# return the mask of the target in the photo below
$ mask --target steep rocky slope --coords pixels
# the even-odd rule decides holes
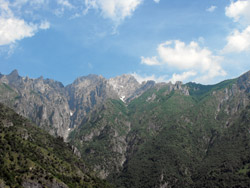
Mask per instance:
[[[125,162],[128,158],[130,154],[134,153],[138,145],[144,142],[144,138],[149,138],[146,131],[150,128],[152,129],[151,135],[156,134],[152,132],[161,131],[154,125],[152,120],[149,120],[151,112],[150,110],[151,106],[145,108],[144,103],[150,103],[156,99],[156,92],[166,88],[165,94],[173,92],[179,92],[185,96],[188,95],[187,86],[184,86],[179,82],[175,84],[157,84],[150,82],[142,84],[148,90],[140,97],[138,97],[128,104],[121,101],[123,100],[111,99],[107,100],[95,110],[91,112],[86,120],[72,132],[69,138],[72,144],[78,148],[82,156],[87,159],[102,178],[106,178],[112,173],[116,173],[120,172]],[[141,109],[142,114],[137,117],[133,109],[133,105]],[[147,100],[142,102],[139,106],[137,101],[145,100]],[[143,138],[137,134],[146,135]],[[143,123],[145,119],[146,124]],[[144,98],[146,94],[147,98]],[[143,91],[143,86],[141,91]]]
[[[69,127],[70,121],[70,110],[67,99],[65,90],[63,85],[59,82],[53,80],[40,78],[36,79],[31,79],[27,77],[24,78],[18,75],[18,73],[16,70],[8,75],[2,75],[0,78],[0,94],[1,92],[0,102],[5,104],[14,109],[18,113],[32,120],[34,123],[43,128],[52,134],[67,137],[67,131]]]
[[[126,151],[128,147],[126,137],[130,130],[131,123],[127,115],[127,110],[123,102],[114,99],[110,99],[103,103],[99,108],[92,112],[87,121],[73,131],[70,135],[69,139],[73,145],[77,147],[81,153],[81,156],[87,160],[95,170],[95,171],[99,173],[100,177],[105,178],[109,175],[111,171],[114,172],[119,171],[126,159]]]
[[[81,77],[77,79],[71,84],[66,87],[67,92],[68,96],[69,105],[71,110],[71,123],[70,127],[72,128],[76,127],[82,123],[82,122],[86,117],[89,113],[91,111],[97,106],[103,103],[106,99],[110,98],[114,98],[118,99],[118,95],[113,91],[111,86],[107,83],[108,81],[104,78],[101,76],[94,75],[90,75],[85,77]]]
[[[0,187],[3,188],[8,187],[39,188],[46,187],[50,188],[87,187],[110,187],[107,183],[97,178],[90,174],[88,169],[83,162],[78,157],[74,155],[70,145],[65,144],[62,139],[53,137],[33,124],[28,120],[18,115],[13,111],[1,104],[0,105]]]
[[[139,89],[140,88],[140,84],[138,82],[133,76],[129,75],[124,75],[109,79],[108,82],[113,88],[117,93],[120,99],[125,102],[126,101],[135,93],[135,91]]]
[[[77,78],[73,83],[65,87],[64,87],[62,83],[49,79],[43,79],[43,77],[33,79],[26,77],[21,77],[16,70],[15,70],[8,75],[0,75],[0,101],[13,109],[20,114],[32,120],[36,124],[46,130],[52,135],[61,136],[66,140],[70,132],[81,124],[86,120],[88,114],[108,99],[122,99],[124,103],[127,98],[134,96],[134,98],[142,94],[149,87],[145,87],[145,83],[140,85],[135,79],[135,78],[129,75],[125,75],[107,80],[101,76],[91,75]]]
[[[132,76],[124,75],[108,80],[100,76],[92,75],[79,78],[69,85],[65,87],[59,83],[51,80],[22,78],[15,72],[8,75],[0,75],[0,100],[31,119],[35,122],[37,117],[41,126],[55,134],[62,136],[75,146],[75,152],[80,156],[102,177],[113,183],[118,187],[181,187],[248,187],[250,169],[248,148],[249,144],[249,131],[250,71],[238,78],[224,81],[215,85],[204,85],[193,83],[182,84],[180,81],[174,84],[168,83],[157,83],[150,81],[139,84]],[[39,118],[47,115],[49,110],[36,111],[31,115],[23,112],[30,111],[37,106],[39,100],[43,100],[42,109],[56,109],[60,115],[58,120],[54,118],[49,125],[44,124],[48,118]],[[36,92],[40,94],[40,99],[32,101],[31,88],[36,88]],[[27,80],[35,86],[26,86]],[[61,96],[61,103],[54,100]],[[65,117],[65,124],[58,123]],[[64,106],[61,110],[57,109],[60,105]],[[57,126],[61,127],[62,132],[58,131]],[[38,80],[42,83],[38,88]],[[38,90],[46,86],[48,89]]]

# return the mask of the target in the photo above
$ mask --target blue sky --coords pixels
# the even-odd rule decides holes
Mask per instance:
[[[77,77],[92,74],[102,75],[107,78],[113,77],[123,74],[132,74],[140,81],[151,79],[159,82],[164,81],[170,81],[174,82],[178,80],[185,82],[193,81],[205,84],[212,84],[230,78],[236,77],[250,69],[250,0],[238,0],[234,1],[226,0],[209,0],[205,1],[197,0],[188,1],[184,0],[54,0],[0,0],[0,73],[9,74],[13,69],[17,69],[21,75],[36,78],[42,75],[46,78],[50,78],[60,81],[66,85],[72,82]]]

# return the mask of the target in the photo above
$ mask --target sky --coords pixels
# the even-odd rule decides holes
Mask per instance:
[[[20,75],[36,78],[41,76],[59,81],[66,85],[72,83],[77,77],[95,74],[109,78],[125,74],[132,74],[141,82],[145,80],[154,80],[158,82],[172,82],[181,81],[185,83],[190,81],[205,84],[214,84],[223,80],[237,77],[250,70],[250,0],[195,0],[189,1],[183,0],[48,0],[0,0],[0,73],[9,74],[12,70],[17,69]]]

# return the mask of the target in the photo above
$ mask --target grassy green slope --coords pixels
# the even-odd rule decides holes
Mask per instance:
[[[124,166],[122,173],[117,177],[111,179],[120,187],[155,187],[166,181],[170,184],[183,185],[191,181],[191,175],[195,168],[194,164],[199,162],[199,152],[195,145],[196,140],[192,137],[193,135],[192,126],[189,121],[185,121],[184,115],[189,113],[193,109],[197,102],[190,96],[183,95],[180,91],[176,91],[168,92],[168,88],[166,87],[159,90],[148,91],[139,98],[131,102],[128,107],[133,126],[130,133],[131,137],[136,134],[137,141],[134,140],[134,147],[130,158]],[[154,100],[150,100],[148,99],[154,98]]]
[[[132,131],[130,134],[137,134],[137,140],[142,140],[134,150],[134,153],[125,164],[122,173],[114,178],[110,178],[120,187],[154,187],[158,186],[189,187],[203,187],[207,184],[213,187],[226,185],[230,187],[237,185],[245,188],[250,179],[245,175],[238,173],[241,172],[248,173],[248,165],[242,167],[242,163],[247,163],[249,156],[245,150],[249,144],[247,128],[245,128],[244,136],[240,136],[242,128],[241,127],[241,111],[245,110],[241,103],[242,93],[240,92],[228,97],[227,101],[223,103],[225,92],[231,89],[236,80],[229,80],[213,86],[204,86],[192,84],[190,96],[186,96],[176,92],[166,93],[163,89],[159,91],[150,91],[134,101],[129,105],[131,118],[134,119]],[[231,156],[227,160],[228,163],[235,162],[235,168],[239,171],[233,171],[230,176],[220,173],[215,180],[211,183],[207,178],[208,174],[204,174],[207,168],[211,168],[211,170],[219,170],[223,171],[221,164],[225,156]],[[226,183],[227,179],[234,176],[239,181],[235,184]],[[233,114],[226,113],[226,109],[235,109],[239,110]],[[157,96],[150,102],[147,100],[153,93]],[[229,128],[227,127],[228,121],[234,122],[233,126]],[[211,151],[220,151],[215,158]],[[238,137],[238,140],[228,140],[228,137]],[[245,160],[240,160],[245,153]],[[203,173],[197,178],[196,174]],[[224,139],[224,142],[220,142],[220,139]],[[250,124],[243,123],[245,126]],[[220,110],[217,109],[220,105]],[[217,143],[217,146],[212,144]],[[235,161],[242,161],[236,163]]]
[[[54,138],[44,131],[33,125],[27,120],[17,114],[8,108],[0,104],[0,185],[3,187],[27,187],[31,185],[39,187],[93,187],[109,187],[106,183],[89,174],[88,171],[83,162],[74,155],[70,146],[63,142],[62,138]]]

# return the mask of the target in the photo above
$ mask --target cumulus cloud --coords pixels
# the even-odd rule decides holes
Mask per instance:
[[[240,23],[242,25],[240,26],[245,26],[245,29],[241,30],[236,29],[231,33],[227,36],[227,43],[223,50],[221,51],[224,53],[230,53],[234,52],[238,53],[250,50],[250,4],[250,0],[237,0],[236,2],[232,1],[230,5],[226,7],[225,12],[226,16],[230,17],[231,18],[236,22]]]
[[[249,25],[246,29],[241,32],[237,30],[233,31],[227,38],[227,44],[224,49],[223,52],[227,53],[230,52],[238,52],[249,51],[250,49],[250,27]]]
[[[16,40],[20,40],[26,37],[32,37],[36,31],[37,30],[37,26],[35,25],[26,23],[24,20],[13,18],[4,19],[6,18],[0,18],[0,45],[7,45],[16,41]]]
[[[173,75],[172,80],[181,79],[180,81],[186,80],[188,78],[192,76],[196,76],[196,78],[200,78],[203,83],[207,83],[211,80],[205,80],[208,79],[212,79],[218,76],[224,76],[227,74],[220,65],[220,61],[222,60],[222,57],[213,55],[211,51],[206,48],[201,48],[198,43],[193,41],[188,44],[178,40],[172,41],[167,41],[159,45],[157,49],[159,59],[162,59],[158,62],[157,57],[149,58],[143,58],[143,63],[150,66],[165,66],[176,69],[180,71],[184,71],[182,74],[178,75],[177,74]],[[158,63],[154,63],[156,59]]]
[[[159,0],[154,0],[155,3],[159,3],[161,1]]]
[[[158,83],[165,82],[169,82],[176,83],[178,81],[184,81],[188,79],[197,75],[198,74],[194,71],[186,71],[188,72],[184,72],[180,74],[178,74],[174,73],[170,79],[169,79],[167,75],[159,76],[153,75],[155,74],[149,75],[142,75],[135,73],[130,74],[133,76],[134,76],[139,83],[143,83],[142,82],[151,80],[156,82]]]
[[[177,82],[178,81],[185,81],[191,77],[193,77],[197,75],[197,72],[193,71],[187,71],[189,72],[184,72],[181,74],[177,74],[175,73],[173,74],[171,79],[168,80],[171,81],[173,83]]]
[[[142,0],[128,0],[124,1],[118,0],[85,0],[85,4],[87,8],[86,11],[86,13],[89,9],[93,8],[94,9],[100,10],[103,17],[106,18],[107,18],[112,20],[118,24],[127,17],[131,16],[132,14],[136,9],[142,2]]]
[[[159,55],[163,61],[164,64],[168,64],[170,66],[175,67],[181,70],[193,69],[197,69],[203,72],[208,70],[213,67],[212,66],[213,64],[217,64],[220,58],[221,57],[215,56],[212,53],[212,52],[205,48],[201,48],[198,43],[197,43],[193,41],[186,45],[184,42],[177,40],[173,41],[168,41],[159,45],[158,47],[158,51]]]
[[[0,15],[1,19],[3,17],[12,17],[13,15],[13,14],[9,7],[9,3],[8,2],[4,0],[0,0]]]
[[[155,56],[151,58],[146,58],[142,56],[141,58],[141,62],[142,64],[151,65],[160,65],[160,63],[157,58],[156,56]]]
[[[213,83],[212,80],[217,77],[220,76],[226,76],[227,74],[222,68],[219,64],[214,64],[212,68],[211,66],[211,69],[206,72],[208,73],[202,74],[197,75],[197,77],[193,79],[196,82],[208,84]]]
[[[227,16],[234,19],[235,23],[236,22],[243,20],[248,22],[249,24],[250,18],[250,0],[240,0],[236,1],[232,1],[230,5],[227,8],[226,6],[225,12],[226,16]]]
[[[158,83],[163,82],[167,82],[168,80],[167,81],[167,76],[160,76],[158,77],[154,75],[155,74],[149,76],[147,75],[142,75],[135,73],[130,74],[135,77],[138,82],[143,83],[141,82],[152,80]]]
[[[208,12],[214,12],[217,7],[213,5],[205,10]]]
[[[16,42],[17,41],[27,37],[31,37],[40,29],[47,29],[49,28],[49,24],[47,21],[43,22],[39,26],[36,24],[31,23],[27,23],[24,19],[16,18],[14,14],[10,8],[8,1],[2,0],[0,0],[0,45],[9,45]]]

